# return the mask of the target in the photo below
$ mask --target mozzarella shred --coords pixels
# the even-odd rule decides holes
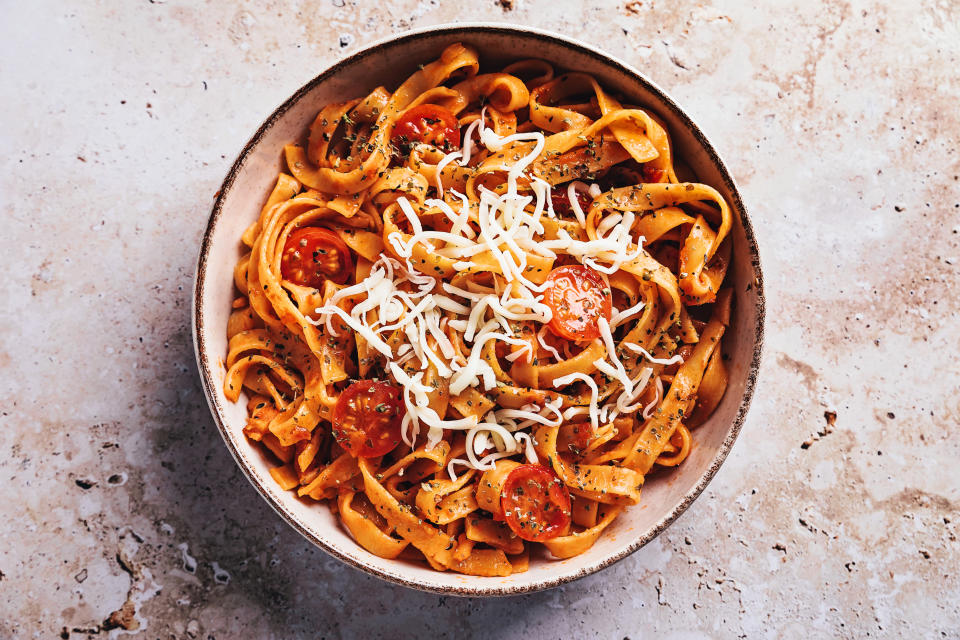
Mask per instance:
[[[484,392],[497,388],[497,374],[482,354],[498,341],[512,347],[506,361],[532,363],[538,351],[560,363],[565,356],[543,339],[553,313],[543,299],[547,284],[537,284],[527,277],[530,260],[555,259],[559,250],[607,275],[641,254],[643,239],[631,236],[634,213],[613,214],[598,222],[596,240],[576,240],[562,228],[547,239],[543,219],[556,217],[551,198],[551,185],[529,171],[546,146],[544,133],[527,131],[502,137],[484,125],[484,114],[467,129],[463,149],[445,155],[435,166],[437,198],[427,198],[420,206],[402,196],[396,199],[399,218],[408,222],[410,233],[392,232],[386,239],[388,252],[378,257],[363,280],[332,295],[306,319],[335,336],[334,317],[362,337],[384,362],[386,370],[399,387],[406,412],[401,425],[402,442],[413,448],[425,427],[427,449],[434,448],[448,431],[465,431],[467,448],[463,456],[448,461],[447,473],[455,481],[457,465],[476,470],[492,469],[497,459],[521,453],[533,464],[538,461],[532,429],[536,425],[557,426],[570,417],[587,414],[593,426],[636,408],[636,399],[649,381],[650,368],[632,380],[617,355],[611,331],[643,308],[642,302],[616,314],[611,322],[601,319],[600,330],[607,355],[593,363],[596,369],[623,387],[617,399],[599,407],[599,387],[591,376],[578,372],[552,380],[555,388],[582,381],[591,391],[588,405],[563,409],[560,396],[542,406],[527,405],[519,409],[493,408],[483,416],[444,420],[429,406],[437,376],[445,380],[447,392],[452,398],[472,387]],[[464,194],[442,184],[443,169],[455,163],[465,168],[483,148],[493,153],[504,151],[505,188],[494,191],[479,185],[473,202]],[[467,290],[416,269],[412,259],[416,246],[450,261],[455,271],[472,273],[493,259],[508,284],[495,278],[493,288],[469,281]],[[586,215],[576,198],[577,192],[600,196],[599,186],[577,181],[566,187],[573,212],[581,227],[586,225]],[[450,221],[448,231],[424,230],[416,207]],[[541,324],[535,335],[515,336],[517,322]],[[339,304],[347,298],[355,302],[349,312]],[[520,182],[530,186],[524,194],[517,190]]]
[[[556,378],[552,381],[552,386],[557,388],[569,385],[576,381],[581,381],[587,384],[590,389],[591,393],[590,403],[588,409],[592,426],[596,430],[599,426],[599,409],[598,405],[599,391],[597,384],[591,377],[583,373],[577,372],[562,377]]]

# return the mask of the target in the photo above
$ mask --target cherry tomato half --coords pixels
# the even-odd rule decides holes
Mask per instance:
[[[320,288],[325,280],[331,280],[339,284],[344,284],[353,272],[353,260],[349,249],[336,233],[325,228],[315,227],[304,227],[295,230],[287,238],[281,260],[281,271],[283,278],[299,285]]]
[[[573,215],[573,211],[568,194],[568,185],[564,184],[554,186],[551,190],[551,198],[554,211],[558,216],[568,217]],[[586,193],[580,191],[576,191],[576,197],[582,211],[586,213],[592,203],[592,198]]]
[[[571,521],[571,502],[568,489],[550,468],[537,464],[523,464],[512,470],[508,475],[501,494],[501,505],[508,526],[520,537],[529,541],[542,541],[554,538],[566,531]]]
[[[355,457],[367,458],[380,456],[390,451],[400,443],[400,429],[404,412],[399,390],[396,386],[384,381],[360,381],[352,384],[342,392],[334,409],[332,423],[332,433],[341,447]]]
[[[459,147],[461,143],[461,137],[459,123],[455,115],[448,110],[437,105],[429,104],[423,104],[406,111],[396,122],[393,130],[392,139],[394,145],[406,151],[412,143],[424,142],[445,150],[451,150]]]
[[[600,336],[598,320],[601,316],[610,321],[612,309],[612,297],[610,291],[597,271],[589,267],[581,265],[569,265],[556,268],[551,272],[546,281],[548,286],[544,294],[544,302],[552,309],[552,319],[548,325],[553,333],[563,338],[576,341],[587,341],[595,339]]]

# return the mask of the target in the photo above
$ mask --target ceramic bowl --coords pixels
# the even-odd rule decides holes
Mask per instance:
[[[760,359],[764,311],[762,281],[757,248],[748,216],[729,171],[698,127],[675,101],[636,69],[588,45],[562,36],[529,28],[494,24],[453,24],[402,34],[372,45],[333,65],[301,88],[272,113],[244,147],[224,180],[203,236],[195,282],[193,313],[193,329],[198,366],[214,420],[235,460],[264,499],[296,530],[328,553],[364,571],[402,585],[439,593],[477,596],[525,593],[552,587],[591,574],[631,554],[657,536],[696,499],[724,461],[744,421],[753,392]],[[495,70],[513,59],[535,57],[547,59],[559,69],[583,71],[594,75],[604,86],[657,114],[668,126],[677,155],[687,163],[701,181],[719,189],[734,211],[732,264],[727,277],[736,291],[735,314],[723,344],[729,357],[729,386],[721,403],[708,422],[696,430],[694,450],[679,468],[652,476],[644,487],[642,503],[626,510],[585,554],[562,561],[534,554],[529,571],[507,577],[477,577],[435,571],[424,565],[377,557],[357,545],[325,505],[299,500],[294,493],[281,490],[268,473],[271,462],[241,434],[246,418],[245,402],[229,403],[221,392],[227,346],[225,329],[233,293],[232,271],[240,252],[240,235],[256,217],[282,165],[282,145],[302,136],[322,104],[364,95],[378,84],[393,88],[423,62],[435,59],[445,46],[458,40],[478,48],[482,64]]]

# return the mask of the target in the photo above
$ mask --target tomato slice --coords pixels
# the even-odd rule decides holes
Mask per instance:
[[[288,236],[281,259],[281,273],[283,278],[298,285],[321,288],[326,279],[343,285],[353,273],[353,260],[349,249],[336,233],[326,228],[314,227],[303,227],[295,230]]]
[[[383,455],[397,446],[401,439],[400,435],[401,424],[405,411],[400,399],[400,393],[397,387],[385,381],[360,381],[352,384],[342,392],[334,409],[332,423],[332,433],[341,447],[355,457],[369,458]]]
[[[447,151],[457,148],[461,145],[461,135],[458,121],[452,112],[440,106],[431,104],[422,104],[406,111],[395,123],[392,136],[392,141],[395,146],[407,152],[412,144],[422,142],[430,144]]]
[[[598,321],[601,316],[610,321],[612,309],[612,299],[611,292],[598,272],[591,268],[583,265],[567,265],[554,269],[547,278],[547,288],[544,295],[544,302],[552,309],[552,319],[548,325],[553,333],[563,338],[576,341],[587,341],[595,339],[600,336]]]
[[[523,464],[512,470],[508,475],[501,494],[501,505],[507,524],[520,537],[529,541],[542,541],[554,538],[566,531],[571,521],[571,502],[568,489],[550,468],[537,464]]]
[[[557,215],[566,217],[574,215],[568,194],[568,184],[554,186],[551,190],[551,198],[554,211]],[[576,197],[582,211],[586,213],[593,201],[589,194],[580,191],[576,191]]]

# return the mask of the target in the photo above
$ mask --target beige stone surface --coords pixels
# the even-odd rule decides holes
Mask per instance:
[[[0,27],[0,206],[3,212],[0,329],[0,638],[105,637],[113,625],[136,627],[143,638],[564,637],[644,638],[960,637],[960,439],[960,149],[960,5],[952,0],[812,2],[502,0],[498,2],[358,1],[203,3],[170,0],[64,3],[4,2]],[[673,94],[700,122],[738,178],[754,221],[766,275],[769,314],[765,358],[752,411],[733,453],[705,493],[662,537],[609,570],[546,593],[488,601],[444,598],[394,587],[343,565],[308,544],[261,501],[231,460],[210,418],[198,382],[189,330],[190,287],[199,240],[218,184],[248,136],[279,102],[333,61],[376,38],[418,26],[460,19],[484,19],[534,25],[583,38],[636,65]]]

